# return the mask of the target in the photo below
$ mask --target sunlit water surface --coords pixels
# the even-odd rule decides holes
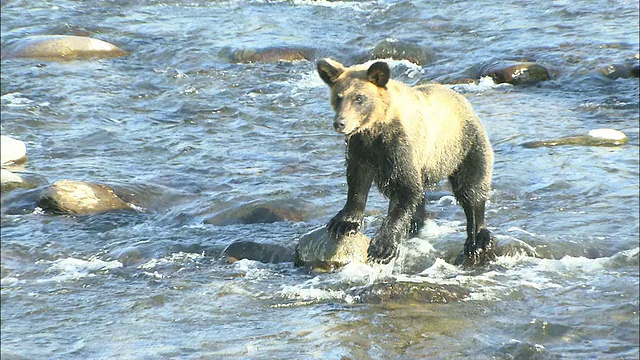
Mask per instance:
[[[2,213],[2,359],[68,359],[247,358],[256,359],[567,358],[638,359],[639,339],[639,180],[638,78],[607,79],[596,69],[638,58],[638,2],[632,1],[477,2],[367,1],[32,1],[3,1],[1,21],[3,45],[26,35],[68,33],[80,28],[132,52],[123,58],[58,63],[26,60],[2,60],[2,133],[26,141],[29,152],[24,172],[46,184],[63,178],[103,183],[132,192],[142,211],[77,217],[56,216],[40,212]],[[313,61],[232,64],[222,55],[229,49],[293,46],[316,49],[317,56],[330,56],[349,63],[387,37],[414,42],[434,53],[433,61],[420,67],[404,61],[391,61],[396,78],[412,84],[463,77],[487,63],[526,58],[548,67],[553,79],[532,87],[486,84],[458,88],[470,100],[488,130],[496,155],[492,195],[487,211],[488,222],[499,242],[522,241],[536,248],[541,258],[506,256],[478,269],[464,269],[445,262],[445,254],[463,249],[465,217],[457,204],[430,204],[436,215],[417,237],[406,242],[395,265],[384,268],[353,265],[332,273],[308,273],[288,263],[268,264],[245,260],[228,265],[220,252],[236,239],[289,245],[306,232],[324,224],[345,201],[344,140],[332,130],[328,90],[316,74]],[[458,285],[470,291],[463,302],[443,304],[405,302],[361,303],[352,289],[388,279]],[[303,222],[217,226],[204,221],[219,212],[254,201],[294,204],[303,215]],[[627,133],[630,143],[620,147],[565,147],[525,149],[522,142],[581,134],[601,126]],[[384,198],[372,191],[366,220],[372,232],[387,208]],[[448,191],[446,182],[435,190]]]

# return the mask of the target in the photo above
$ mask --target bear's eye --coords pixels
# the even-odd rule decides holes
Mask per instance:
[[[357,104],[362,104],[364,101],[365,97],[362,95],[357,95],[354,100]]]

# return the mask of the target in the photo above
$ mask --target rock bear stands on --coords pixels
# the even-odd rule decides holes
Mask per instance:
[[[321,59],[316,63],[320,78],[331,87],[331,103],[335,111],[334,129],[346,137],[346,145],[348,197],[344,208],[328,222],[327,228],[332,235],[355,233],[360,229],[371,184],[374,180],[382,194],[389,199],[388,214],[372,240],[369,250],[369,261],[387,263],[396,257],[401,238],[411,231],[417,230],[424,220],[424,187],[447,177],[454,193],[465,212],[467,223],[467,237],[464,248],[464,256],[473,259],[492,246],[492,236],[486,227],[484,219],[485,205],[491,185],[493,154],[487,134],[466,98],[443,85],[431,84],[412,87],[391,79],[389,66],[384,62],[346,67],[332,59]]]

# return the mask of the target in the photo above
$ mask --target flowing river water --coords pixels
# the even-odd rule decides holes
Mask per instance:
[[[40,186],[66,179],[103,183],[131,195],[139,211],[64,217],[28,207],[18,211],[24,188],[3,194],[1,224],[1,353],[2,359],[425,359],[637,359],[639,355],[639,78],[604,76],[602,70],[617,64],[638,65],[638,1],[564,1],[209,1],[125,0],[51,1],[3,0],[1,26],[3,47],[28,35],[87,35],[113,43],[131,53],[121,58],[61,62],[4,58],[1,70],[2,134],[27,142],[28,160],[21,173]],[[315,58],[329,56],[351,65],[385,39],[407,41],[425,49],[429,59],[419,65],[403,60],[389,60],[395,78],[414,85],[477,76],[480,68],[496,62],[526,59],[547,67],[552,79],[531,86],[496,84],[487,78],[476,84],[455,86],[469,99],[487,129],[496,155],[492,189],[486,220],[499,242],[529,244],[539,256],[506,255],[484,266],[465,268],[453,265],[447,255],[461,250],[465,239],[463,210],[451,201],[432,202],[428,209],[436,214],[417,236],[403,243],[400,259],[387,268],[352,265],[330,273],[307,272],[288,262],[269,264],[245,259],[228,265],[221,251],[232,242],[242,240],[290,246],[299,236],[326,223],[342,206],[346,198],[343,137],[333,131],[328,89],[315,72]],[[461,301],[434,303],[401,296],[365,302],[355,290],[390,280],[451,286],[465,290]],[[626,132],[630,143],[616,147],[563,146],[526,149],[521,143],[583,134],[594,128],[611,128]],[[287,207],[297,212],[294,220],[250,224],[225,218],[229,210],[253,204]],[[232,51],[271,48],[306,48],[309,60],[238,62],[228,56]],[[365,221],[372,232],[386,212],[386,200],[372,190]],[[446,194],[448,187],[444,181],[433,189]]]

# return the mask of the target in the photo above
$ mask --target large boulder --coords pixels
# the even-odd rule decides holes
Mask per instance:
[[[370,238],[359,232],[355,235],[341,236],[335,239],[331,237],[324,226],[304,235],[300,238],[295,250],[295,257],[294,262],[296,266],[301,266],[316,269],[329,270],[341,267],[352,262],[366,263],[370,242]]]
[[[33,36],[16,40],[3,49],[2,58],[27,58],[47,60],[55,60],[59,61],[96,58],[110,58],[123,56],[128,54],[128,52],[112,44],[101,40],[88,37],[64,35],[42,35],[38,36]]]
[[[37,204],[41,208],[55,213],[77,215],[87,215],[104,212],[118,210],[129,210],[133,208],[117,196],[112,189],[104,185],[80,181],[64,180],[60,180],[45,188],[40,194]]]
[[[24,142],[12,138],[1,134],[0,139],[0,156],[2,165],[15,164],[23,163],[26,159],[26,146]]]

